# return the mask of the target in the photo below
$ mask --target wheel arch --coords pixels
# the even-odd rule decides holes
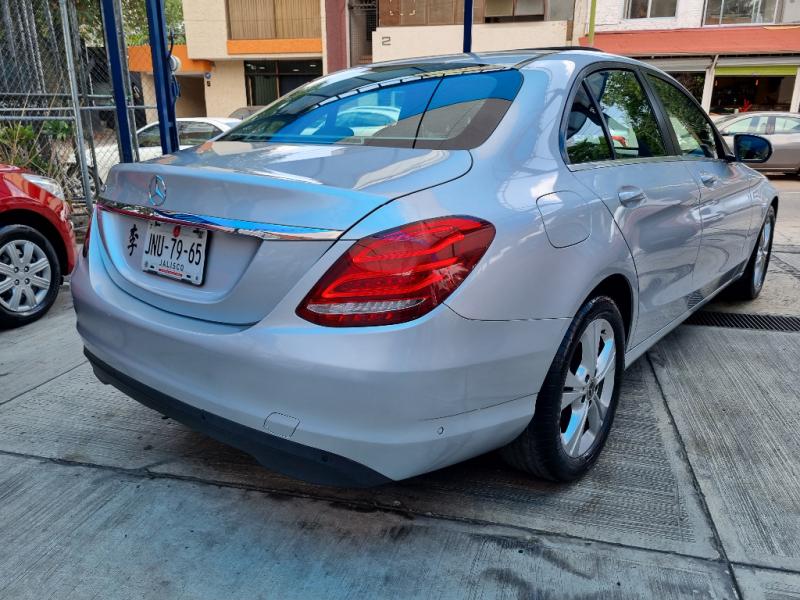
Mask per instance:
[[[29,226],[38,231],[47,238],[53,247],[56,253],[62,275],[69,273],[69,262],[67,250],[62,237],[57,228],[44,216],[36,212],[23,209],[12,209],[0,213],[0,227],[17,224]]]
[[[621,273],[615,273],[607,276],[597,284],[587,296],[582,304],[591,299],[598,296],[606,296],[611,298],[615,303],[619,309],[622,316],[625,329],[626,342],[630,339],[633,328],[633,322],[635,314],[635,303],[634,290],[628,278]]]

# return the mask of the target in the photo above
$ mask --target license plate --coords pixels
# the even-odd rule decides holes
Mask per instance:
[[[169,278],[184,281],[198,286],[203,283],[206,254],[208,231],[204,229],[170,224],[157,221],[149,221],[142,258],[142,270]]]

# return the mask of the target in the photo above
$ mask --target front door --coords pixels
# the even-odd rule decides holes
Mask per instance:
[[[676,142],[686,165],[700,189],[700,212],[703,230],[701,247],[694,272],[695,286],[702,295],[709,294],[736,275],[740,266],[746,258],[747,242],[754,210],[750,191],[753,181],[751,172],[740,164],[726,160],[723,148],[707,116],[691,97],[670,82],[653,74],[648,74],[648,79],[660,101],[672,127]]]
[[[700,245],[701,227],[698,205],[698,188],[680,157],[670,155],[663,130],[657,120],[637,74],[632,70],[612,69],[594,73],[588,77],[576,96],[567,130],[567,153],[572,163],[582,162],[574,167],[575,176],[601,198],[613,215],[631,250],[639,280],[639,317],[630,341],[631,348],[666,326],[686,312],[692,291],[693,269]]]

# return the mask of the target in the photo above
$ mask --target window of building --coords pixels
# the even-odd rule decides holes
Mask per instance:
[[[625,14],[627,19],[673,17],[676,15],[677,0],[628,0]]]
[[[767,116],[752,116],[734,122],[730,125],[724,128],[724,132],[730,134],[742,133],[763,134],[767,132],[767,127],[769,119]]]
[[[800,134],[800,118],[794,117],[783,117],[779,116],[775,118],[774,133],[777,134]]]
[[[779,0],[707,0],[706,4],[704,24],[709,25],[726,25],[745,24],[772,23],[780,21]]]
[[[612,159],[612,152],[604,131],[601,117],[592,100],[585,89],[585,85],[581,85],[576,95],[567,121],[566,142],[566,149],[570,162],[574,164]]]
[[[681,153],[686,156],[718,158],[718,151],[716,141],[712,126],[705,114],[690,97],[673,85],[657,77],[648,74],[648,78],[660,100],[676,134]]]
[[[234,40],[303,38],[317,38],[321,36],[320,0],[226,0],[229,39]]]
[[[485,0],[484,16],[486,23],[516,21],[540,21],[545,19],[545,0]]]
[[[294,61],[246,61],[244,65],[246,78],[246,86],[248,105],[253,106],[264,106],[298,87],[315,79],[322,75],[322,65],[321,60]]]
[[[616,158],[637,158],[661,156],[666,155],[666,147],[655,114],[639,81],[633,72],[621,70],[610,70],[594,73],[588,77],[586,81],[589,89],[598,102],[606,122]]]

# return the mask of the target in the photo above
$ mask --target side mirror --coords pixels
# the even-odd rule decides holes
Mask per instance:
[[[770,141],[759,136],[748,134],[736,134],[733,141],[734,153],[737,160],[744,163],[750,163],[754,164],[766,162],[772,156],[772,147]]]

